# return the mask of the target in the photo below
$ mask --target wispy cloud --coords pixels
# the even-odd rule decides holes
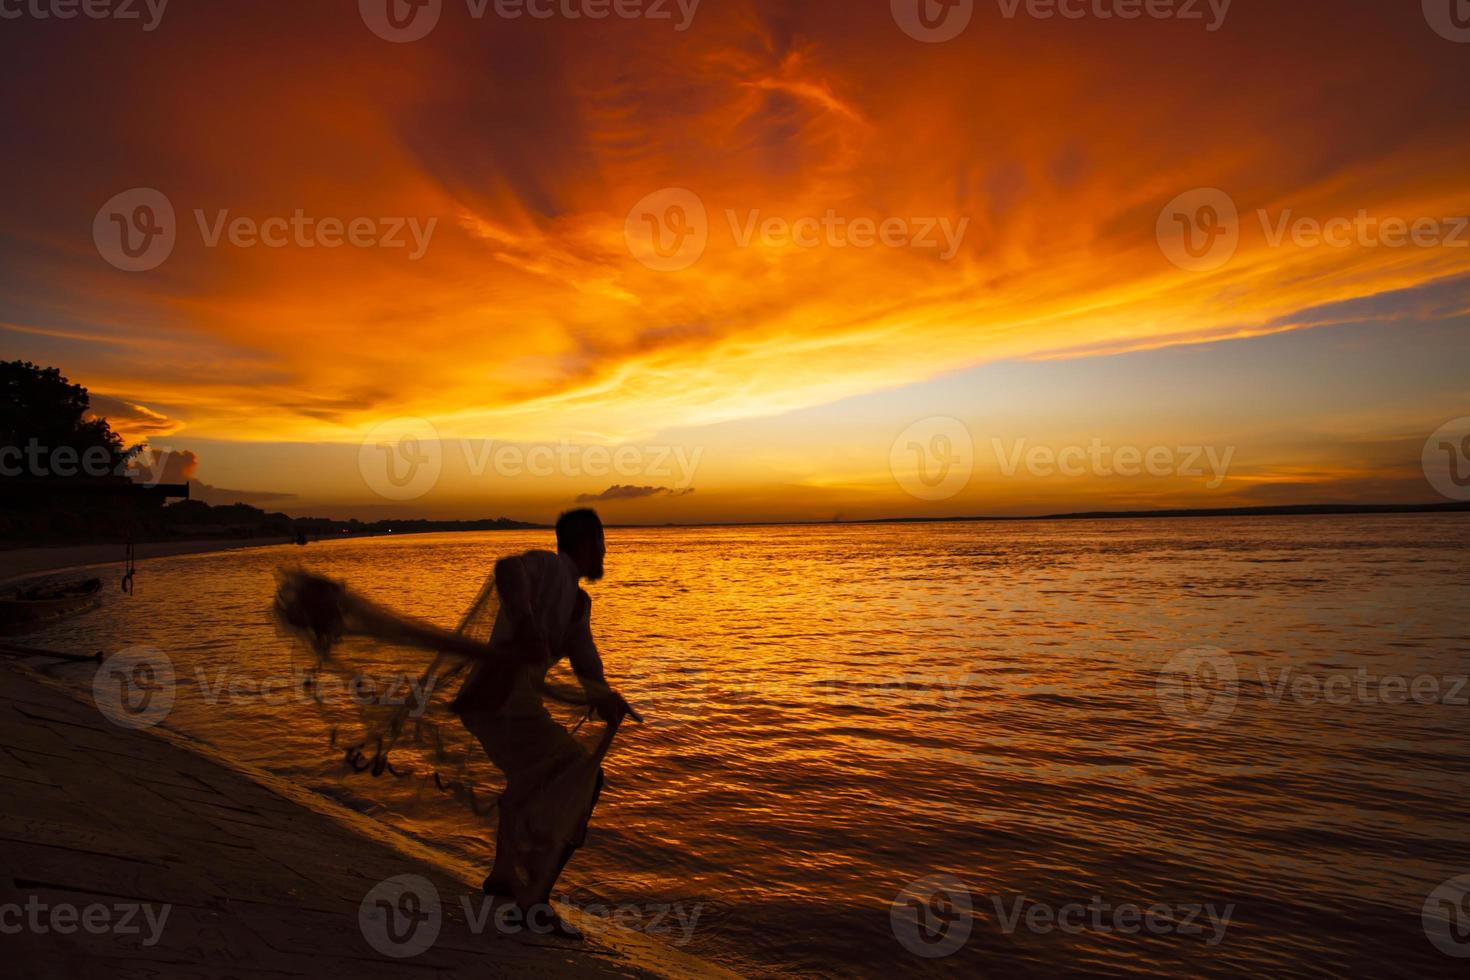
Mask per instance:
[[[880,2],[833,13],[830,5],[738,0],[700,7],[696,28],[676,35],[642,22],[464,21],[420,43],[389,46],[364,29],[352,4],[297,4],[287,19],[269,4],[212,5],[168,24],[169,54],[140,77],[136,37],[18,22],[5,38],[27,53],[0,61],[0,78],[31,94],[0,109],[14,150],[0,159],[0,180],[26,191],[6,203],[7,267],[0,275],[0,321],[8,341],[113,397],[118,422],[210,440],[356,444],[381,420],[424,416],[447,438],[635,440],[657,430],[743,423],[923,382],[967,367],[1023,358],[1079,358],[1311,328],[1364,312],[1456,316],[1464,301],[1423,305],[1413,290],[1470,273],[1470,249],[1301,247],[1271,243],[1256,212],[1324,220],[1368,213],[1407,219],[1463,214],[1470,125],[1465,49],[1433,35],[1413,5],[1271,4],[1249,11],[1212,34],[1146,19],[1082,24],[980,16],[961,39],[932,46],[909,41]],[[440,219],[420,260],[403,248],[205,247],[195,212],[234,218]],[[160,269],[128,275],[106,265],[90,240],[96,208],[135,184],[163,191],[178,214],[178,245]],[[1155,225],[1166,202],[1200,186],[1226,189],[1241,209],[1240,245],[1232,261],[1209,273],[1180,270],[1160,252]],[[703,254],[681,271],[642,266],[624,238],[633,205],[664,188],[688,188],[702,204]],[[855,221],[968,222],[953,251],[818,239],[812,246],[743,229],[831,216],[849,230]],[[76,64],[108,79],[108,99],[77,100]],[[261,74],[259,46],[239,46],[239,36],[270,38],[272,57],[293,71]],[[1309,46],[1262,43],[1261,38],[1314,37]],[[167,421],[124,409],[166,406]]]
[[[182,428],[182,423],[148,407],[118,398],[94,393],[90,395],[91,415],[107,419],[111,428],[129,445],[155,438],[171,435]]]
[[[694,488],[673,489],[668,487],[653,486],[613,485],[600,493],[594,494],[579,494],[574,501],[578,503],[596,503],[638,499],[657,496],[683,496],[694,492]]]

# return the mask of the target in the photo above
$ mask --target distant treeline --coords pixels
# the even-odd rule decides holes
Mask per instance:
[[[1236,507],[1230,508],[1079,512],[1031,516],[973,516],[901,518],[889,518],[849,522],[877,524],[1054,521],[1117,520],[1274,516],[1315,516],[1393,514],[1461,513],[1470,512],[1470,502],[1436,502],[1420,504],[1316,504]]]
[[[463,521],[436,521],[428,519],[363,521],[312,517],[294,518],[281,513],[269,513],[247,504],[211,505],[188,499],[159,508],[157,514],[161,521],[152,528],[157,534],[174,537],[275,537],[304,535],[311,540],[354,534],[407,534],[443,531],[472,531],[526,529],[540,526],[504,518]]]
[[[208,539],[295,539],[316,540],[353,535],[528,529],[541,526],[505,518],[464,521],[402,520],[359,521],[309,517],[295,518],[244,504],[212,505],[190,499],[165,505],[160,501],[142,500],[134,502],[76,499],[60,506],[55,500],[41,506],[0,506],[0,540],[13,545],[133,540],[144,541]]]
[[[0,545],[65,544],[126,540],[147,541],[210,538],[240,539],[275,538],[309,540],[355,534],[418,533],[441,531],[503,530],[538,526],[502,518],[470,521],[388,520],[369,522],[323,518],[296,518],[243,504],[211,505],[193,499],[167,503],[165,497],[128,479],[129,462],[143,447],[127,447],[106,420],[92,415],[89,391],[63,377],[58,370],[23,361],[0,361]]]
[[[209,539],[242,539],[303,538],[308,541],[353,535],[426,533],[440,531],[472,531],[529,529],[541,526],[505,518],[464,521],[400,520],[360,521],[310,517],[296,518],[243,504],[215,505],[189,500],[164,505],[150,500],[126,504],[105,500],[77,500],[66,506],[0,507],[0,539],[13,545],[48,543],[81,543],[132,539],[138,541]]]

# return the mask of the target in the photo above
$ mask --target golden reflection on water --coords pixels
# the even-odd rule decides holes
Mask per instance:
[[[1080,968],[1113,973],[1300,973],[1440,966],[1418,926],[1425,895],[1448,877],[1468,871],[1467,708],[1450,704],[1310,703],[1280,679],[1355,672],[1444,677],[1463,674],[1470,643],[1463,615],[1470,522],[1454,516],[1149,522],[627,530],[609,532],[608,579],[593,586],[595,628],[610,677],[650,720],[619,735],[591,838],[568,874],[590,892],[614,901],[698,903],[704,911],[688,948],[752,972],[886,975],[896,970],[1006,973]],[[520,532],[374,539],[162,560],[143,566],[136,599],[111,598],[105,612],[48,630],[35,641],[87,649],[151,643],[173,658],[182,688],[169,722],[238,758],[281,772],[478,863],[489,860],[489,830],[457,807],[415,807],[374,781],[342,778],[318,715],[298,699],[251,696],[250,685],[307,661],[276,633],[266,614],[276,565],[286,559],[346,580],[374,599],[452,627],[498,556],[549,542],[549,534]],[[995,901],[1021,895],[1034,902],[1234,902],[1236,925],[1218,947],[1187,936],[1002,932]],[[895,939],[888,906],[909,881],[936,873],[956,875],[974,896],[975,933],[962,950],[941,960],[918,960]],[[1191,728],[1160,698],[1160,670],[1183,651],[1207,646],[1225,651],[1239,675],[1236,703],[1222,724]],[[234,696],[220,680],[244,681]]]

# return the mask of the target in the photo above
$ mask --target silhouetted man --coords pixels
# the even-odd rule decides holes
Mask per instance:
[[[483,885],[487,894],[515,899],[532,929],[573,937],[579,934],[555,915],[548,903],[552,888],[574,851],[581,845],[602,784],[600,762],[552,718],[541,700],[546,672],[565,656],[581,683],[593,712],[613,725],[626,713],[642,720],[605,681],[602,663],[590,631],[590,599],[579,580],[597,581],[602,577],[605,549],[603,529],[596,511],[581,509],[563,513],[556,523],[557,552],[533,551],[498,561],[494,574],[500,605],[490,641],[492,656],[477,663],[453,707],[506,778],[507,786],[501,797],[494,867]]]

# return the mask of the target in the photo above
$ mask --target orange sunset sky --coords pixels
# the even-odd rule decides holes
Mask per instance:
[[[1187,18],[1033,17],[1007,3],[977,1],[954,39],[926,44],[903,30],[903,1],[666,3],[672,18],[476,17],[466,0],[444,0],[424,38],[396,44],[371,30],[373,0],[172,2],[156,22],[23,15],[0,21],[6,89],[0,335],[6,354],[61,368],[127,436],[173,452],[210,500],[238,498],[298,515],[549,518],[576,499],[596,499],[609,521],[775,520],[1317,502],[1440,500],[1419,467],[1426,438],[1470,406],[1470,213],[1470,43],[1436,26],[1432,2],[1242,0]],[[110,263],[93,230],[117,196],[138,187],[156,190],[174,210],[173,249],[156,268],[129,272]],[[243,244],[210,235],[241,217],[256,225],[295,216],[432,232],[401,247]],[[1009,465],[1021,452],[1165,447],[1178,466],[1136,476]],[[1170,235],[1223,199],[1238,210],[1219,252],[1193,261]],[[401,458],[432,458],[434,479],[386,494],[373,471],[401,449],[402,418],[428,438]],[[500,446],[561,452],[550,473],[493,462]],[[1299,219],[1338,223],[1332,241],[1297,233]],[[944,464],[962,477],[915,484],[915,467]],[[888,228],[887,241],[861,241],[862,222]]]

